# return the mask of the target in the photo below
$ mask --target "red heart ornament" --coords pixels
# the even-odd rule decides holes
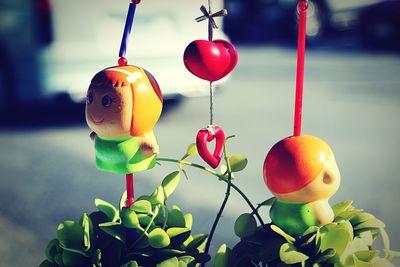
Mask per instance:
[[[238,54],[235,47],[228,41],[218,39],[213,41],[201,40],[196,40],[192,42],[186,47],[183,58],[185,66],[191,73],[200,78],[211,82],[219,80],[229,74],[235,67],[238,61]]]
[[[218,166],[222,158],[224,143],[225,139],[225,135],[221,127],[212,125],[210,125],[206,128],[202,129],[198,131],[196,139],[196,144],[198,152],[201,158],[214,169]],[[215,146],[213,154],[208,150],[207,143],[212,142],[215,138]]]

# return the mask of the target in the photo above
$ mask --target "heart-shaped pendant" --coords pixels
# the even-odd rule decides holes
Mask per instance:
[[[186,67],[191,73],[200,78],[211,82],[219,80],[229,74],[235,67],[238,61],[238,54],[235,47],[230,42],[223,40],[216,40],[212,41],[202,40],[195,40],[188,45],[184,53],[184,63]]]
[[[201,158],[214,169],[218,166],[222,158],[223,151],[225,138],[225,134],[220,126],[210,125],[198,131],[196,139],[196,144],[198,152]],[[214,152],[211,154],[206,144],[214,140],[215,138],[215,145]]]

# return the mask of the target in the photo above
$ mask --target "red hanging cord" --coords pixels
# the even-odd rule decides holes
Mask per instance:
[[[126,174],[126,184],[127,198],[125,204],[125,205],[128,209],[134,202],[134,175],[132,174]]]
[[[305,49],[306,43],[305,44],[306,38],[306,22],[308,3],[306,0],[302,0],[298,2],[297,11],[299,15],[298,30],[298,37],[297,60],[296,83],[295,105],[294,118],[294,130],[293,135],[298,137],[301,133],[302,111],[303,94],[304,76]]]

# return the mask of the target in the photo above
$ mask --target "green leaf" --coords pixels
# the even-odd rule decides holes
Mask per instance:
[[[257,205],[260,206],[272,206],[272,204],[276,201],[276,197],[272,197],[268,199]]]
[[[321,262],[325,262],[329,260],[335,256],[336,255],[336,251],[333,249],[328,249],[318,255],[317,256],[314,262],[314,264],[317,264]]]
[[[149,225],[152,219],[149,215],[145,214],[137,214],[138,219],[141,225],[145,228]]]
[[[88,259],[79,254],[65,250],[62,254],[62,261],[65,267],[66,266],[80,266]]]
[[[59,243],[60,242],[56,239],[52,239],[48,244],[45,251],[46,258],[50,263],[54,263],[54,258],[57,254],[57,247]]]
[[[179,209],[175,208],[173,209],[172,209],[168,212],[167,225],[170,227],[185,227],[186,224],[184,215],[183,214]]]
[[[282,229],[275,225],[271,224],[270,226],[273,231],[280,235],[288,242],[292,244],[295,240],[295,238],[294,238],[283,231]]]
[[[119,218],[117,209],[111,204],[103,200],[95,198],[95,205],[99,211],[103,212],[111,222],[115,222]]]
[[[373,264],[369,262],[365,262],[358,259],[356,255],[352,255],[353,259],[354,267],[374,267],[374,265]]]
[[[187,181],[188,180],[189,180],[188,174],[187,174],[186,170],[182,168],[181,170],[184,175]]]
[[[351,200],[345,200],[345,201],[335,204],[332,208],[333,211],[335,215],[336,216],[341,213],[348,210],[352,207],[353,201]]]
[[[83,241],[83,245],[85,249],[85,251],[89,251],[91,246],[90,241],[90,240],[93,235],[93,225],[91,220],[89,216],[85,213],[81,216],[80,223],[81,224],[84,231]]]
[[[170,239],[168,235],[163,229],[159,228],[155,228],[154,230],[149,233],[148,237],[150,246],[151,246],[155,248],[163,248],[169,245],[170,243]]]
[[[168,210],[166,206],[160,205],[159,208],[159,210],[154,221],[155,225],[156,224],[164,226],[161,228],[165,228],[165,227],[167,223],[168,215]]]
[[[174,257],[169,259],[168,259],[164,261],[159,264],[156,265],[156,267],[179,267],[179,263],[178,258]]]
[[[381,258],[379,258],[374,261],[373,262],[373,267],[394,267],[396,266],[392,264],[389,260]]]
[[[347,210],[342,212],[337,216],[336,216],[334,220],[335,222],[343,220],[350,220],[350,219],[358,214],[363,213],[363,211],[362,210],[358,210],[354,209],[355,210]]]
[[[306,261],[309,257],[306,255],[296,250],[296,249],[293,244],[289,243],[286,243],[281,246],[279,254],[280,254],[280,258],[284,263],[289,264],[301,263]]]
[[[367,231],[360,233],[359,237],[362,241],[362,242],[368,246],[372,246],[374,239],[372,235],[371,231]]]
[[[356,225],[370,220],[373,219],[375,219],[375,216],[371,215],[373,214],[362,212],[364,213],[361,213],[357,214],[350,218],[350,221],[352,225]]]
[[[328,249],[334,249],[338,255],[341,255],[350,244],[352,240],[352,233],[350,233],[346,230],[343,228],[331,228],[327,231],[321,231],[321,245],[320,247],[323,252]]]
[[[125,204],[127,197],[127,193],[126,189],[122,195],[121,195],[119,203],[119,210],[123,209],[121,208],[126,206]]]
[[[384,249],[386,250],[390,250],[390,240],[388,235],[384,228],[380,228],[379,231],[381,235],[383,243]]]
[[[246,157],[242,155],[234,155],[229,157],[229,163],[231,167],[231,171],[234,172],[238,172],[244,169],[247,165],[248,161]]]
[[[149,247],[149,243],[148,234],[143,231],[145,230],[137,230],[138,234],[138,236],[141,236],[141,238],[136,241],[132,247],[136,250],[136,249],[140,249]]]
[[[359,230],[365,228],[384,228],[385,226],[385,224],[381,221],[378,219],[374,217],[374,218],[359,224],[355,226],[354,225],[354,230]]]
[[[191,143],[193,144],[190,144],[187,148],[185,155],[180,159],[183,160],[190,156],[194,156],[198,154],[196,143]]]
[[[226,244],[224,244],[220,246],[216,253],[214,261],[212,266],[215,267],[230,267],[232,264],[230,260],[232,256],[232,252],[230,248],[228,248]]]
[[[168,198],[174,191],[178,185],[180,180],[180,173],[179,171],[175,171],[166,176],[163,180],[161,184],[164,189],[165,197]]]
[[[303,234],[303,236],[313,233],[316,233],[319,229],[321,227],[315,226],[310,226]]]
[[[139,200],[135,202],[129,208],[137,213],[141,213],[152,214],[152,206],[150,202],[146,200]]]
[[[124,207],[121,209],[120,216],[122,221],[122,225],[128,228],[136,228],[140,227],[138,218],[136,214],[133,210],[129,208]]]
[[[83,241],[84,231],[81,225],[73,221],[65,221],[65,222],[59,225],[57,229],[57,236],[61,246],[66,248],[83,249]]]
[[[376,250],[368,250],[366,251],[358,251],[353,254],[361,261],[366,262],[371,262],[375,257],[379,256],[380,252]]]
[[[149,198],[149,200],[152,204],[156,205],[159,204],[164,205],[165,199],[164,190],[162,186],[159,186],[152,194]]]
[[[138,263],[135,261],[131,261],[127,263],[123,265],[121,266],[123,267],[139,267]]]
[[[400,251],[387,250],[385,249],[382,251],[384,251],[387,256],[387,257],[392,258],[396,257],[400,257]]]
[[[240,215],[235,222],[234,229],[235,234],[239,237],[244,238],[252,235],[257,229],[257,223],[254,217],[254,216],[249,213],[245,213],[241,215]]]
[[[190,235],[190,229],[186,228],[177,228],[173,227],[175,228],[170,228],[166,231],[171,240],[171,244],[173,244],[172,246],[176,247],[180,247],[180,246]]]
[[[199,249],[203,245],[204,245],[207,239],[208,235],[204,234],[198,234],[194,236],[193,235],[193,240],[190,241],[186,247],[186,250],[190,251],[191,250]]]
[[[105,223],[99,224],[100,229],[102,230],[116,239],[120,241],[125,242],[126,236],[126,232],[125,228],[120,224],[122,223],[112,222],[109,222]]]
[[[193,224],[193,218],[192,214],[189,213],[184,215],[185,223],[185,227],[189,229],[191,229]]]
[[[58,267],[59,266],[64,266],[63,262],[62,261],[62,254],[57,254],[54,258],[54,260]]]
[[[173,249],[166,248],[162,249],[159,249],[158,252],[164,256],[165,254],[167,257],[180,256],[187,254],[185,253],[187,252],[177,249]]]
[[[190,263],[194,262],[195,258],[193,256],[185,255],[187,256],[182,256],[178,258],[178,259],[180,263],[183,262],[187,264],[185,265],[183,266],[188,266],[186,265]]]
[[[43,261],[39,266],[40,267],[57,267],[57,265],[47,260]]]

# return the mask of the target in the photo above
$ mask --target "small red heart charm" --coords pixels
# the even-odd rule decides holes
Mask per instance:
[[[195,40],[188,45],[185,50],[183,59],[186,67],[191,73],[200,78],[211,82],[219,80],[229,74],[235,67],[238,61],[238,54],[235,47],[230,42],[223,40],[216,40],[212,41],[202,40]]]
[[[224,143],[225,139],[225,135],[221,127],[212,125],[210,125],[206,128],[202,129],[197,133],[196,142],[197,149],[200,156],[205,162],[215,169],[219,164],[222,158]],[[207,143],[213,141],[215,138],[215,147],[212,155],[208,149]]]

